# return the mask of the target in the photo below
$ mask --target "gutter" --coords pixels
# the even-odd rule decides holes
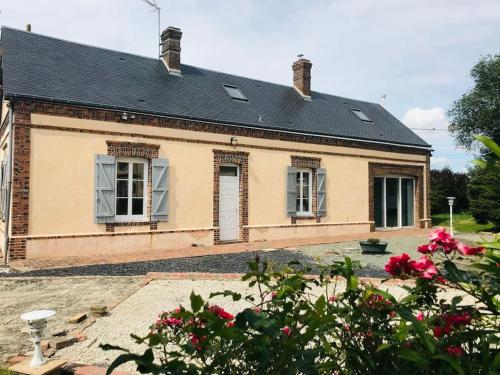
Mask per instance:
[[[360,142],[371,144],[379,144],[383,145],[403,147],[411,149],[419,149],[429,151],[433,151],[432,146],[415,145],[392,142],[371,140],[353,137],[336,136],[319,133],[304,132],[287,130],[282,128],[278,129],[263,125],[258,127],[252,124],[246,123],[238,123],[219,120],[211,120],[189,116],[175,115],[154,111],[141,111],[136,108],[114,106],[112,105],[104,105],[100,104],[50,98],[39,97],[31,95],[15,94],[7,94],[6,92],[5,96],[12,99],[21,99],[53,103],[57,103],[71,105],[82,106],[93,109],[105,109],[113,111],[126,112],[130,114],[145,115],[153,115],[158,117],[179,120],[189,120],[194,122],[222,124],[228,126],[239,128],[243,128],[255,130],[264,130],[279,133],[299,135],[304,135],[313,137],[344,140]]]
[[[9,120],[8,135],[9,138],[8,142],[9,154],[6,169],[7,179],[5,207],[5,231],[3,251],[3,261],[4,265],[8,265],[9,255],[9,246],[10,224],[10,207],[12,184],[12,176],[13,154],[13,133],[14,111],[14,107],[12,102],[9,102]]]

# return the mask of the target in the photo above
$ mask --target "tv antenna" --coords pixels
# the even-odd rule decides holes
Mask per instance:
[[[159,53],[159,57],[161,57],[161,34],[160,15],[161,9],[159,5],[159,0],[140,0],[150,6],[157,12],[158,24],[158,43]]]

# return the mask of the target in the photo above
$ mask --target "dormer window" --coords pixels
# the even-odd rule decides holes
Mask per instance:
[[[226,92],[231,98],[235,100],[248,102],[248,99],[242,92],[238,87],[224,84],[223,86]]]
[[[353,107],[352,111],[360,120],[364,122],[373,123],[373,121],[363,112],[359,109],[354,109]]]

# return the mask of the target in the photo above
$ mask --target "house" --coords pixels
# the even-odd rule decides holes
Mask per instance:
[[[429,174],[430,146],[379,105],[312,91],[310,60],[300,58],[292,64],[293,86],[286,86],[232,75],[181,64],[181,30],[170,26],[161,34],[162,58],[151,58],[104,49],[4,27],[1,32],[2,68],[2,103],[0,136],[1,182],[1,231],[0,246],[6,259],[36,259],[84,255],[113,254],[240,241],[257,241],[288,238],[302,238],[413,227],[422,228],[430,225]]]

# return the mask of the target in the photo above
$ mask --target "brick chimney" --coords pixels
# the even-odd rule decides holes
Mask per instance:
[[[293,71],[293,78],[294,88],[305,98],[303,99],[311,100],[311,71],[312,63],[307,59],[303,59],[302,55],[298,55],[299,59],[293,63],[292,67]]]
[[[180,43],[182,35],[182,31],[178,28],[170,26],[162,32],[161,37],[161,58],[167,69],[170,74],[181,75],[181,69],[180,56],[181,48]]]

